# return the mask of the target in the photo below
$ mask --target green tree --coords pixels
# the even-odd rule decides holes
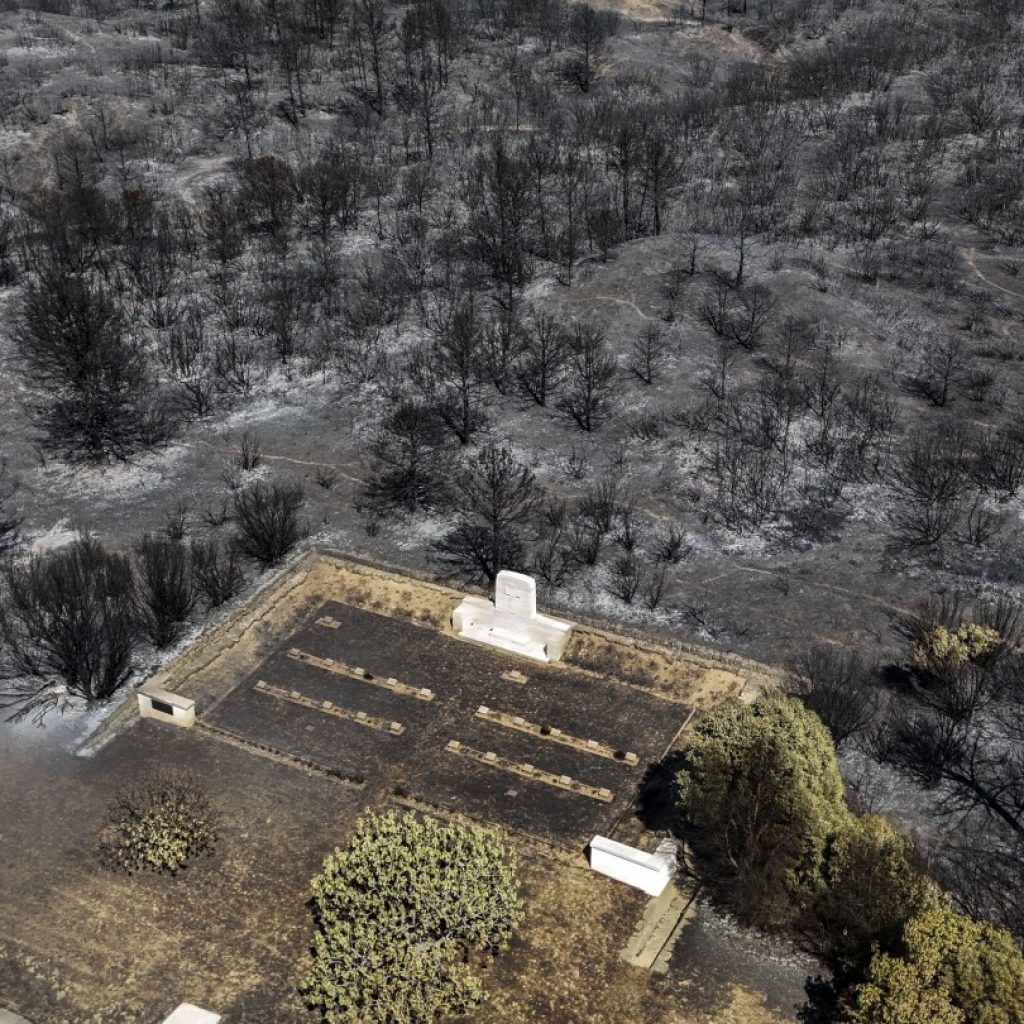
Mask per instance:
[[[895,955],[876,950],[865,981],[853,990],[851,1004],[844,1019],[851,1024],[1024,1024],[1024,958],[1008,932],[958,914],[936,898],[932,906],[908,920]]]
[[[823,890],[825,857],[828,841],[849,819],[831,737],[819,719],[794,699],[771,696],[749,705],[738,701],[720,705],[698,724],[684,753],[684,766],[676,778],[679,806],[698,843],[708,853],[707,868],[720,894],[742,918],[767,926],[789,923]]]
[[[482,987],[472,968],[472,955],[504,949],[522,917],[514,857],[493,833],[477,828],[392,812],[382,816],[370,815],[360,820],[350,846],[327,857],[323,873],[312,881],[315,928],[313,964],[302,986],[309,1004],[320,1009],[330,1024],[423,1024],[443,1014],[464,1012],[482,999]]]
[[[815,902],[812,913],[816,944],[826,954],[839,984],[854,975],[859,979],[868,965],[874,942],[889,950],[897,942],[908,919],[923,909],[936,892],[915,864],[913,843],[882,817],[866,815],[860,818],[850,817],[845,827],[832,838],[827,852],[824,873],[826,888]]]

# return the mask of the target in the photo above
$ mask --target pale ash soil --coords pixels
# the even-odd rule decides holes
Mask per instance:
[[[539,412],[517,399],[504,399],[492,409],[492,422],[480,440],[512,438],[516,451],[554,493],[578,494],[582,486],[565,473],[571,457],[582,458],[589,477],[614,465],[653,527],[674,521],[684,530],[691,554],[674,572],[665,606],[652,613],[609,597],[600,586],[600,570],[580,573],[562,593],[542,593],[542,601],[557,607],[775,661],[819,638],[888,646],[890,617],[910,605],[925,586],[885,566],[886,529],[878,505],[878,493],[866,487],[862,507],[831,543],[798,542],[778,530],[755,536],[710,528],[688,444],[633,440],[615,419],[593,436],[573,431],[554,412]],[[194,425],[165,449],[143,456],[130,465],[72,466],[51,459],[40,465],[14,379],[8,374],[2,396],[5,420],[12,428],[9,458],[23,485],[16,502],[24,511],[29,542],[81,529],[114,539],[161,530],[167,510],[182,499],[192,507],[194,530],[201,531],[199,512],[231,498],[222,476],[244,431],[258,432],[267,470],[305,482],[312,542],[397,567],[431,569],[429,545],[448,525],[445,517],[393,523],[371,538],[352,507],[364,471],[360,441],[367,435],[381,400],[371,387],[352,394],[333,378],[276,375],[226,419]],[[657,294],[658,250],[668,249],[668,239],[626,244],[612,263],[594,265],[587,278],[570,290],[548,285],[533,301],[551,312],[593,315],[624,353],[644,315],[652,318],[665,303]],[[693,322],[672,325],[674,385],[658,389],[656,397],[624,377],[619,403],[623,409],[686,403],[698,373],[710,364],[714,345]],[[814,303],[820,296],[797,277],[794,299]],[[337,480],[328,491],[315,481],[319,469],[335,471]],[[850,346],[870,358],[869,344]]]
[[[689,556],[671,571],[664,603],[654,612],[623,604],[603,589],[607,567],[580,571],[563,591],[541,595],[550,606],[741,652],[777,664],[817,639],[833,640],[886,656],[895,650],[889,622],[928,591],[942,586],[1019,596],[1023,564],[1016,543],[974,565],[925,566],[892,558],[885,483],[850,487],[845,520],[823,536],[804,536],[784,521],[742,534],[716,526],[696,451],[684,432],[671,430],[662,441],[632,437],[629,422],[640,412],[671,415],[694,408],[705,397],[697,382],[713,365],[717,341],[693,313],[710,276],[702,271],[685,285],[671,324],[665,321],[667,271],[679,259],[671,215],[665,236],[622,243],[607,262],[582,260],[570,290],[540,272],[525,295],[539,311],[592,318],[605,329],[623,367],[611,419],[592,436],[576,431],[563,416],[520,399],[490,396],[490,425],[475,440],[508,441],[553,494],[575,499],[598,477],[613,475],[631,492],[648,531],[674,523],[684,532]],[[29,542],[47,548],[81,528],[120,544],[162,527],[167,511],[179,500],[191,506],[193,533],[203,533],[198,514],[231,498],[222,473],[245,430],[260,434],[266,470],[305,481],[313,541],[393,566],[434,571],[429,548],[450,521],[446,515],[389,523],[371,538],[354,512],[353,500],[366,472],[364,448],[387,406],[378,388],[344,386],[332,371],[306,378],[298,368],[273,369],[231,412],[188,427],[165,449],[143,456],[130,466],[79,467],[41,458],[27,413],[34,397],[20,380],[7,337],[0,340],[0,409],[4,455],[23,485],[17,500]],[[803,314],[821,322],[827,335],[842,335],[841,355],[851,368],[891,375],[901,343],[920,334],[921,324],[954,322],[960,301],[988,302],[990,332],[1011,342],[1018,336],[1024,286],[1004,270],[1014,253],[961,233],[963,300],[894,283],[861,284],[848,274],[849,254],[803,243],[751,244],[747,277],[771,285],[785,314]],[[76,19],[5,14],[2,44],[12,62],[30,60],[47,89],[23,99],[40,107],[33,129],[3,133],[6,152],[35,153],[29,146],[81,121],[82,109],[55,98],[58,83],[74,89],[78,41],[96,55],[133,51],[149,41],[92,25],[83,41]],[[621,4],[632,17],[612,44],[606,76],[639,64],[672,82],[685,83],[697,54],[726,62],[766,57],[739,29],[725,33],[720,26],[641,24],[659,4]],[[185,105],[161,120],[169,127],[154,158],[135,168],[144,180],[169,183],[185,198],[223,177],[241,142],[224,140],[216,153],[212,137],[184,133]],[[664,382],[647,389],[625,371],[627,352],[638,330],[649,321],[662,324],[671,342]],[[903,424],[982,421],[982,409],[962,396],[948,409],[930,410],[918,399],[899,395]],[[1019,404],[1020,363],[981,360],[997,369],[1006,416]],[[735,254],[720,238],[701,236],[701,267],[730,266]],[[257,133],[257,151],[276,152],[289,141],[283,125],[272,121]],[[371,252],[378,246],[368,211],[358,232],[344,241],[347,252]],[[913,72],[896,80],[891,93],[916,109],[923,101]],[[47,173],[41,152],[20,164],[19,174]],[[753,376],[760,356],[740,355],[738,380]],[[828,268],[825,291],[809,268],[812,257]],[[317,124],[316,88],[311,84],[311,114],[304,131]],[[329,491],[315,481],[325,469],[336,476]],[[13,291],[6,290],[1,311],[8,313]]]

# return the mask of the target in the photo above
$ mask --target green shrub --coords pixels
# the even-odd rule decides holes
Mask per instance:
[[[522,917],[514,857],[493,833],[481,829],[393,812],[361,819],[349,846],[330,855],[312,884],[315,927],[313,964],[302,987],[310,1006],[317,1007],[331,1024],[421,1024],[443,1014],[464,1012],[482,999],[482,987],[472,968],[472,955],[504,949]]]
[[[1024,1024],[1024,958],[1008,932],[956,913],[938,898],[931,906],[908,920],[895,953],[875,952],[865,981],[854,989],[844,1019],[851,1024]]]
[[[101,860],[106,866],[131,873],[148,870],[175,875],[191,860],[202,853],[211,853],[217,838],[216,817],[202,788],[191,776],[162,772],[151,779],[124,789],[115,798],[100,843]]]
[[[976,623],[966,623],[951,631],[941,624],[930,630],[912,644],[913,663],[917,666],[934,672],[966,663],[973,663],[996,650],[1002,639],[998,631],[992,627]]]

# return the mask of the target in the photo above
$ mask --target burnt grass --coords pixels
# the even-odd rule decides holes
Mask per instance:
[[[647,764],[658,760],[689,714],[689,707],[656,697],[634,685],[579,672],[567,665],[533,665],[411,623],[331,602],[322,606],[274,654],[206,715],[209,721],[246,738],[313,761],[379,787],[581,850],[592,835],[606,830],[626,810]],[[615,797],[609,805],[446,752],[445,743],[451,740],[611,791]],[[596,756],[473,717],[480,705],[639,755],[637,766]],[[403,724],[407,730],[398,737],[274,698],[254,688],[257,679],[306,697]],[[437,696],[430,702],[389,692],[367,682],[332,673],[287,656],[293,648],[413,686],[430,688]],[[502,674],[517,669],[528,677],[525,683],[507,681]],[[336,629],[316,625],[315,620],[327,615],[341,623]]]
[[[311,932],[306,904],[309,882],[330,850],[340,843],[365,801],[362,791],[304,773],[190,731],[141,720],[89,760],[47,751],[48,769],[13,759],[0,785],[5,819],[0,835],[0,878],[4,909],[0,933],[0,1001],[45,1024],[126,1024],[163,1019],[181,1000],[217,1007],[227,1020],[300,1022],[309,1019],[296,987]],[[199,776],[222,822],[213,856],[196,859],[175,878],[145,873],[129,876],[99,867],[97,841],[114,785],[160,766],[186,768]]]

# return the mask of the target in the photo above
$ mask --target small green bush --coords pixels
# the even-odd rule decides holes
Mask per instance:
[[[122,790],[111,805],[109,819],[101,837],[100,848],[101,860],[106,866],[132,874],[143,869],[174,875],[191,860],[203,853],[211,854],[217,838],[217,819],[201,786],[189,775],[162,773],[150,779]]]
[[[999,645],[1002,639],[998,631],[992,627],[976,623],[966,623],[951,631],[941,625],[932,629],[912,645],[913,662],[916,666],[934,671],[938,668],[958,666],[964,663],[973,663],[994,651]]]
[[[867,979],[855,988],[843,1019],[848,1024],[1024,1024],[1024,958],[1008,932],[956,913],[937,894],[930,907],[911,918],[906,924],[900,942],[892,954],[877,950],[872,958]]]

